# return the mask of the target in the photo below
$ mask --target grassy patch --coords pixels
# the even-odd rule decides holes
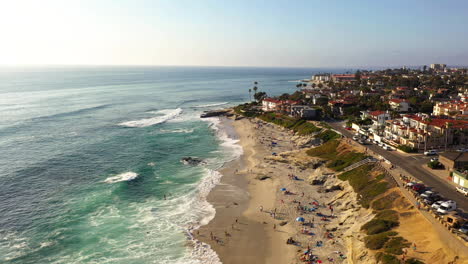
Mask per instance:
[[[325,142],[335,139],[337,139],[341,138],[341,135],[333,131],[333,130],[328,129],[324,131],[323,131],[315,136],[316,138],[320,138],[321,139]]]
[[[383,210],[392,208],[393,204],[394,201],[399,197],[397,193],[393,192],[376,200],[372,202],[371,207],[375,210]]]
[[[370,165],[364,165],[352,170],[345,172],[338,176],[340,180],[347,180],[353,188],[355,192],[359,193],[359,201],[362,206],[369,209],[371,203],[378,195],[382,194],[388,190],[388,182],[382,180],[378,180],[379,176],[373,180],[370,176],[370,173],[374,166],[369,164]]]
[[[319,157],[325,159],[331,160],[336,158],[337,153],[337,149],[340,143],[338,140],[331,140],[317,147],[307,150],[307,154],[311,156]]]
[[[412,244],[405,239],[401,237],[393,237],[385,244],[384,249],[386,253],[388,253],[396,255],[400,255],[403,254],[403,248],[406,248],[410,246]]]
[[[364,230],[368,235],[372,235],[382,233],[390,230],[394,227],[399,225],[399,223],[398,222],[381,219],[375,218],[364,224],[361,228],[361,230]]]
[[[379,252],[379,253],[376,254],[376,258],[378,262],[378,263],[387,264],[400,264],[400,262],[396,256]]]
[[[377,250],[383,248],[386,242],[390,240],[391,237],[397,235],[397,233],[395,232],[386,232],[384,233],[383,233],[372,235],[365,237],[364,241],[367,248],[374,250]]]
[[[394,210],[385,210],[378,212],[375,217],[376,218],[389,221],[397,222],[399,218],[398,216],[398,212]]]
[[[301,119],[297,119],[287,116],[274,113],[264,113],[266,114],[259,115],[258,118],[266,122],[274,123],[275,124],[292,130],[300,135],[307,135],[321,131],[321,128],[317,127],[311,123]]]

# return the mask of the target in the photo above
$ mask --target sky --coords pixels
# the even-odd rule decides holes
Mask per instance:
[[[182,65],[207,66],[317,67],[409,66],[437,63],[445,63],[449,65],[468,65],[468,1],[462,0],[397,0],[387,1],[365,0],[268,0],[235,0],[229,1],[211,0],[0,0],[0,65]]]

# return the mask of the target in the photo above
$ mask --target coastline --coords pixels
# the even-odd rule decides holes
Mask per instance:
[[[297,263],[304,250],[311,249],[315,255],[324,260],[333,258],[338,263],[347,263],[344,259],[339,259],[339,255],[346,252],[346,247],[337,239],[325,238],[324,235],[335,232],[336,228],[332,231],[328,230],[329,225],[337,225],[337,219],[321,219],[314,214],[321,212],[325,215],[330,213],[326,202],[335,196],[331,193],[318,193],[318,187],[303,182],[311,175],[325,172],[321,170],[314,170],[305,166],[301,166],[301,162],[310,162],[311,157],[304,157],[305,149],[297,146],[293,140],[291,132],[277,126],[245,118],[238,120],[222,117],[221,125],[233,130],[243,149],[243,155],[237,159],[227,163],[219,172],[223,175],[220,183],[208,194],[207,201],[217,210],[214,218],[207,224],[194,231],[194,236],[198,241],[208,244],[217,254],[223,264],[239,263],[247,264],[252,263]],[[317,212],[304,212],[297,209],[297,202],[312,205],[311,200],[317,204]],[[272,156],[272,152],[289,155],[284,161],[276,160],[277,156]],[[299,216],[304,217],[310,226],[304,226],[294,219]],[[279,189],[285,187],[295,193],[287,195]],[[285,242],[292,237],[298,245],[290,245]],[[300,180],[291,180],[288,174],[295,174]],[[322,241],[324,246],[315,247],[316,241]],[[314,222],[317,217],[316,225],[313,229]],[[273,140],[277,143],[272,147]],[[336,235],[342,236],[337,230]],[[262,181],[258,177],[265,177]],[[303,234],[306,229],[307,235]]]

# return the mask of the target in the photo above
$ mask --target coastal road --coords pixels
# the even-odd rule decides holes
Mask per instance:
[[[467,213],[468,213],[468,198],[457,192],[454,186],[452,185],[446,180],[427,172],[427,171],[421,167],[428,162],[430,158],[423,155],[412,155],[410,156],[404,155],[396,151],[387,151],[376,145],[371,144],[365,145],[367,148],[380,155],[392,163],[393,165],[401,167],[415,178],[423,182],[426,186],[430,187],[447,199],[453,200],[457,203],[457,207]],[[327,122],[334,129],[338,131],[348,138],[352,138],[355,134],[343,128],[344,122]]]

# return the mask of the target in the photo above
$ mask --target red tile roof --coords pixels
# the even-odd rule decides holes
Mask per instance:
[[[369,113],[370,115],[374,116],[378,116],[382,114],[384,114],[387,112],[383,111],[373,111]]]
[[[406,100],[402,99],[392,99],[388,101],[396,103],[399,103],[397,104],[404,102],[408,102]]]

